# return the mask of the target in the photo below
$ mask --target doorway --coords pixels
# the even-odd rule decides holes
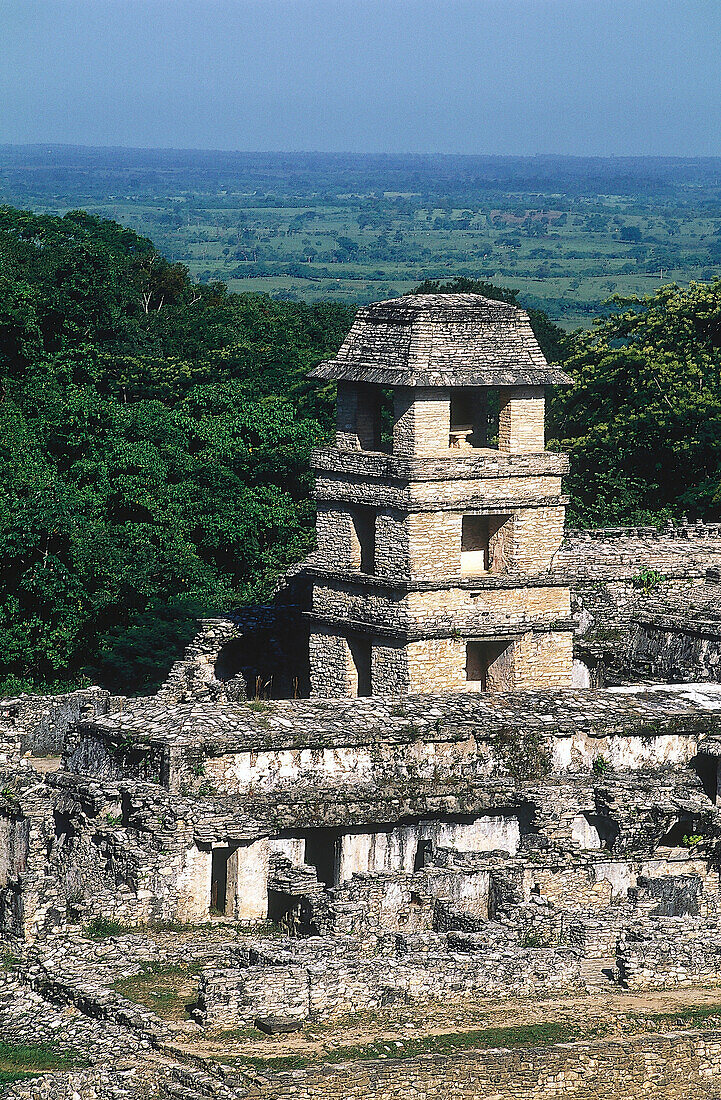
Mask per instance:
[[[227,847],[215,847],[212,849],[211,874],[210,911],[217,915],[225,915],[227,902],[228,861],[231,850]]]

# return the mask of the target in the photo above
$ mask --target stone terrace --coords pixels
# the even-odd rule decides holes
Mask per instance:
[[[236,748],[299,747],[366,743],[379,740],[402,743],[412,740],[445,740],[449,732],[459,735],[490,736],[502,730],[533,730],[567,737],[583,728],[591,735],[643,732],[644,727],[661,732],[665,724],[698,732],[715,728],[709,712],[721,711],[721,684],[687,685],[677,686],[661,685],[611,691],[572,690],[491,694],[487,693],[407,696],[397,699],[378,697],[354,699],[274,701],[232,705],[196,703],[160,705],[151,700],[128,704],[123,711],[80,724],[80,734],[115,741],[132,738],[154,745],[182,748],[203,746],[215,752],[229,752]]]

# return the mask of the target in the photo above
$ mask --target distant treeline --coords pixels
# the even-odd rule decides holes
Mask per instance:
[[[308,451],[330,437],[334,388],[310,386],[306,372],[340,345],[354,318],[352,306],[278,301],[261,294],[230,294],[222,283],[194,284],[184,266],[167,262],[150,241],[117,224],[78,212],[56,218],[0,207],[0,552],[0,694],[78,684],[86,677],[123,693],[156,685],[192,631],[196,616],[265,598],[282,570],[308,553],[314,538]],[[551,445],[571,452],[572,523],[650,522],[674,514],[718,516],[721,439],[721,283],[681,291],[669,286],[650,299],[616,303],[614,314],[589,332],[567,337],[539,311],[531,320],[548,357],[564,363],[579,385],[554,397],[550,416]],[[424,289],[473,290],[514,301],[517,292],[465,279]]]

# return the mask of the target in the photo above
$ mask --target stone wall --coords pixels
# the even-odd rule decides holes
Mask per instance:
[[[521,453],[525,452],[534,453],[542,452],[545,446],[544,431],[545,404],[543,387],[525,386],[500,388],[499,431],[499,448],[501,452]]]
[[[199,987],[199,1016],[206,1027],[229,1028],[251,1024],[257,1016],[274,1015],[322,1019],[354,1011],[373,1010],[389,1004],[431,1000],[451,1002],[488,993],[500,999],[516,995],[542,996],[581,988],[579,956],[569,949],[522,949],[492,951],[486,937],[454,933],[430,936],[431,942],[417,955],[412,949],[401,954],[387,951],[365,958],[336,937],[331,940],[288,941],[280,948],[255,948],[238,958],[236,965],[208,968],[202,974]]]
[[[59,695],[25,695],[0,701],[0,729],[10,741],[15,741],[19,755],[29,752],[36,756],[61,755],[68,730],[82,718],[86,719],[117,711],[122,705],[121,699],[98,687],[94,686]]]
[[[648,1100],[717,1100],[721,1086],[721,1036],[715,1031],[569,1043],[550,1047],[539,1046],[514,1050],[465,1050],[461,1053],[321,1066],[280,1074],[262,1084],[247,1087],[242,1100],[291,1100],[300,1095],[309,1100],[404,1100],[415,1095],[427,1100],[480,1100],[550,1100],[567,1097],[577,1100],[622,1100],[642,1096]]]
[[[628,929],[621,934],[617,951],[616,964],[620,983],[628,989],[635,990],[697,985],[718,986],[721,982],[721,930],[703,921],[668,917],[660,918],[641,927]]]

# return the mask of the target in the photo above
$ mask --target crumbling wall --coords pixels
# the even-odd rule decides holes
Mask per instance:
[[[121,708],[122,700],[101,688],[94,686],[59,695],[23,695],[16,698],[0,700],[0,729],[4,729],[17,740],[17,749],[20,754],[29,752],[36,756],[58,755],[62,753],[68,731],[82,718],[89,719],[116,711]]]
[[[640,927],[627,929],[620,937],[616,961],[619,980],[624,987],[635,990],[695,985],[721,985],[721,929],[697,920],[667,917],[647,922]]]
[[[220,1028],[248,1025],[260,1014],[322,1019],[354,1011],[376,1009],[389,1004],[431,1000],[450,1002],[485,994],[502,998],[517,995],[539,996],[581,988],[579,956],[566,948],[507,951],[492,951],[485,936],[455,934],[430,936],[423,951],[414,954],[414,940],[407,951],[401,936],[391,950],[367,958],[358,953],[358,945],[351,941],[307,940],[298,945],[291,941],[279,946],[253,948],[232,965],[205,969],[199,984],[198,1014],[205,1026]]]

